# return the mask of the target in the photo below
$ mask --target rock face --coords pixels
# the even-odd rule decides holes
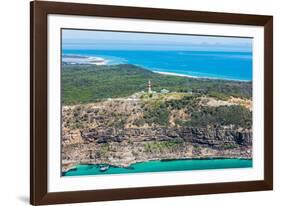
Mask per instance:
[[[252,134],[251,130],[230,130],[216,129],[194,128],[182,127],[184,128],[135,128],[119,129],[115,128],[99,129],[88,129],[81,131],[81,136],[84,142],[87,143],[95,142],[98,143],[106,143],[117,142],[119,143],[126,140],[130,140],[134,142],[153,141],[171,141],[175,139],[182,139],[182,141],[195,144],[205,145],[209,147],[213,147],[219,149],[226,144],[231,144],[235,146],[252,146]]]
[[[62,142],[62,159],[63,171],[66,171],[77,164],[108,164],[118,166],[127,167],[134,163],[152,160],[173,159],[204,158],[241,158],[252,159],[252,132],[251,111],[244,105],[250,101],[233,99],[229,102],[207,97],[203,97],[191,96],[185,93],[155,94],[151,97],[142,93],[140,93],[127,98],[117,98],[95,103],[69,106],[63,106],[63,120],[62,129],[63,133]]]
[[[151,160],[164,159],[210,158],[241,158],[252,159],[252,131],[249,129],[233,129],[199,128],[190,127],[172,128],[156,127],[158,128],[129,128],[125,129],[111,128],[102,128],[82,129],[78,132],[64,131],[63,142],[63,171],[67,171],[71,166],[82,163],[93,164],[105,163],[113,165],[126,167],[133,163]]]

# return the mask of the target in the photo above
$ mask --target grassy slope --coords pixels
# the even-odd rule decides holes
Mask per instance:
[[[186,92],[191,91],[195,93],[203,94],[216,97],[222,99],[232,96],[236,96],[246,98],[251,98],[252,88],[251,83],[244,82],[217,80],[198,79],[165,75],[154,73],[148,70],[132,65],[126,64],[128,65],[107,65],[103,66],[89,65],[63,65],[62,80],[62,97],[64,105],[83,103],[95,102],[110,98],[123,97],[131,95],[136,92],[142,91],[146,91],[147,83],[151,79],[153,90],[158,92],[162,89],[167,89],[171,91]]]

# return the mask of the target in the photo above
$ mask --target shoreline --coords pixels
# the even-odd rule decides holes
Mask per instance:
[[[95,56],[89,56],[71,55],[62,55],[62,62],[66,64],[73,65],[85,65],[83,64],[90,65],[108,65],[108,61],[104,58]]]
[[[190,78],[199,79],[216,80],[232,81],[245,82],[252,82],[252,80],[243,80],[233,79],[227,78],[211,77],[201,76],[197,76],[182,74],[171,72],[166,72],[156,71],[152,71],[152,72],[164,75],[168,75],[182,77]]]
[[[106,59],[102,57],[94,56],[90,56],[74,55],[69,54],[65,55],[62,55],[62,62],[67,64],[74,65],[81,65],[85,64],[92,65],[110,65]],[[198,79],[215,80],[231,81],[244,82],[252,82],[252,80],[247,80],[235,79],[220,77],[216,77],[200,76],[183,74],[172,72],[168,72],[156,71],[147,67],[140,65],[132,64],[143,68],[158,74],[175,76],[182,77]],[[119,63],[115,65],[119,65],[123,63]]]
[[[252,160],[252,158],[244,157],[230,157],[216,156],[214,157],[206,157],[188,158],[170,159],[161,159],[157,158],[153,159],[149,159],[145,161],[135,161],[128,165],[115,165],[107,163],[91,163],[81,162],[77,164],[73,164],[73,163],[68,167],[70,168],[64,168],[61,173],[65,173],[76,169],[78,165],[89,165],[93,166],[106,165],[111,167],[126,168],[124,169],[132,167],[132,165],[140,163],[144,163],[156,161],[165,162],[174,161],[178,161],[187,160],[185,161],[192,160],[227,160],[231,159],[244,160]]]

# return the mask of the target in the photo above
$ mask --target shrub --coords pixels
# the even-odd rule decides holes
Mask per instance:
[[[198,111],[193,112],[191,116],[191,120],[185,123],[186,125],[191,126],[200,126],[204,127],[208,125],[215,126],[233,125],[242,127],[246,128],[250,128],[252,125],[252,112],[249,110],[241,106],[237,105],[231,105],[231,106],[209,107],[205,107]]]
[[[161,105],[149,107],[148,109],[144,111],[144,117],[143,117],[146,123],[150,124],[148,125],[156,124],[160,125],[167,126],[168,124],[169,113],[166,107],[162,105],[163,103],[159,104]]]

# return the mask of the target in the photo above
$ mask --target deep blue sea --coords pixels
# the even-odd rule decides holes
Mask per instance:
[[[212,78],[236,80],[245,80],[249,81],[252,80],[252,53],[248,52],[224,52],[202,51],[142,51],[108,50],[104,51],[98,50],[63,50],[63,55],[69,55],[92,56],[101,57],[107,60],[109,64],[118,64],[123,63],[134,64],[143,67],[152,71],[176,73],[179,74],[188,75],[197,77]]]

